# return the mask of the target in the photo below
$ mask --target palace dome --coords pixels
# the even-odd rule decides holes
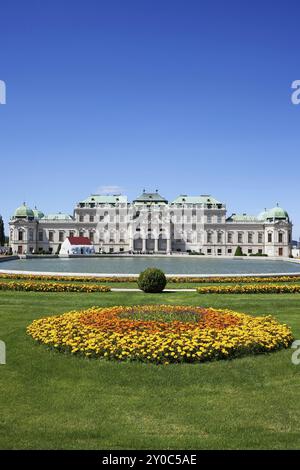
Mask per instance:
[[[277,205],[277,206],[269,210],[266,215],[266,219],[289,219],[289,215],[286,210],[285,210]]]
[[[277,205],[277,206],[271,209],[267,210],[266,209],[258,215],[258,219],[261,220],[277,219],[278,220],[289,220],[289,215],[286,210],[285,210]]]
[[[42,211],[38,210],[36,206],[35,207],[33,211],[35,220],[36,219],[42,219],[40,218],[44,217],[44,213]]]
[[[261,220],[266,220],[268,211],[265,209],[265,210],[261,212],[258,216],[258,219]]]
[[[14,217],[19,218],[34,218],[34,214],[33,210],[24,203],[23,204],[23,205],[17,208],[14,213]]]

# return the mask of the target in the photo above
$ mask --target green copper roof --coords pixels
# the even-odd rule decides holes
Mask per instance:
[[[33,211],[34,215],[34,218],[37,219],[42,219],[40,218],[44,217],[44,213],[41,211],[36,208],[38,207],[35,207]]]
[[[158,192],[152,193],[143,192],[140,196],[133,201],[135,203],[149,204],[150,203],[162,203],[167,204],[168,202],[166,199],[161,196]]]
[[[248,222],[246,221],[253,222],[258,221],[258,219],[256,216],[245,214],[233,214],[227,219],[227,221],[231,221],[240,222],[238,221],[244,222]]]
[[[260,213],[257,218],[259,219],[257,220],[262,220],[260,221],[266,220],[267,210],[266,208],[265,210]]]
[[[259,220],[279,219],[289,220],[289,214],[282,208],[277,205],[277,206],[273,208],[268,210],[266,209],[258,215]]]
[[[210,195],[192,196],[185,195],[181,195],[176,198],[176,199],[172,201],[172,204],[220,204],[222,203]]]
[[[24,202],[23,205],[17,208],[14,213],[14,217],[26,218],[26,217],[30,218],[34,218],[34,213],[31,208],[29,208]]]
[[[287,212],[282,208],[278,206],[277,206],[267,211],[266,218],[267,219],[289,219],[289,216]]]
[[[67,220],[73,220],[73,217],[68,214],[63,213],[59,212],[60,213],[54,213],[46,215],[43,218],[42,216],[42,220],[62,220],[60,221]]]
[[[110,204],[123,203],[127,203],[127,196],[119,195],[105,195],[93,194],[84,200],[80,201],[80,203],[91,203]]]

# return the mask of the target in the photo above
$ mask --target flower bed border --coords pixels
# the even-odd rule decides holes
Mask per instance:
[[[179,277],[166,275],[168,283],[197,283],[201,284],[212,283],[267,283],[284,282],[289,283],[296,282],[300,282],[300,275],[278,276],[268,276],[264,277],[254,276],[238,276],[234,277],[232,276],[190,277]],[[38,274],[6,273],[0,273],[0,279],[19,280],[24,280],[33,281],[37,280],[44,281],[58,281],[94,283],[103,282],[114,283],[137,282],[137,277],[129,276],[122,277],[114,276],[103,276],[99,277],[95,276],[80,276],[72,275],[74,276]]]
[[[111,288],[108,286],[89,284],[78,284],[58,283],[28,282],[24,282],[0,282],[0,290],[19,291],[49,292],[83,292],[87,293],[98,292],[110,292]]]
[[[195,290],[200,294],[261,294],[296,294],[300,293],[300,285],[281,284],[268,284],[264,285],[258,284],[252,284],[248,285],[221,286],[213,286],[199,287]]]

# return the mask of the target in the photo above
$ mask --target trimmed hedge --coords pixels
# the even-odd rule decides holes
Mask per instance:
[[[166,277],[163,271],[157,268],[148,268],[140,273],[137,281],[139,288],[145,292],[150,293],[159,293],[163,291],[166,285],[167,281]]]

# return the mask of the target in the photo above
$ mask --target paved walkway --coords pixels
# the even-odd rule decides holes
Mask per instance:
[[[140,289],[136,288],[111,288],[111,291],[116,292],[142,292]],[[196,288],[192,289],[182,288],[180,289],[166,289],[163,291],[164,293],[179,292],[195,292],[196,290]]]

